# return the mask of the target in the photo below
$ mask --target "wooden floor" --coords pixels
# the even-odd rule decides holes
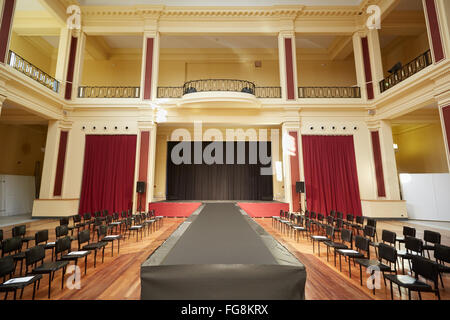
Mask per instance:
[[[270,218],[265,218],[261,219],[255,219],[261,226],[281,243],[305,265],[307,273],[307,279],[305,293],[306,299],[311,300],[391,300],[389,281],[386,288],[381,278],[381,288],[373,295],[372,290],[368,289],[365,284],[369,275],[364,273],[363,267],[363,286],[360,285],[360,271],[358,265],[352,266],[352,278],[350,279],[348,273],[348,263],[343,264],[341,273],[339,270],[339,260],[335,268],[333,258],[330,254],[330,261],[327,262],[325,245],[321,245],[321,256],[319,257],[317,251],[317,243],[314,254],[313,251],[312,242],[308,239],[300,237],[298,242],[285,234],[280,233],[277,228],[272,228],[272,222]],[[402,233],[403,225],[408,225],[417,229],[416,237],[423,239],[423,230],[430,230],[441,233],[443,245],[450,245],[450,231],[410,223],[391,220],[385,220],[383,221],[377,220],[377,232],[380,236],[383,229],[396,232],[400,236]],[[445,289],[440,289],[441,299],[446,300],[450,300],[450,277],[447,275],[443,277]],[[429,293],[423,293],[421,297],[425,300],[436,300],[435,294]],[[399,293],[396,285],[394,285],[394,299],[400,299]],[[407,291],[402,289],[402,299],[407,300],[408,298]],[[405,273],[409,272],[408,262],[405,260]],[[417,293],[412,293],[412,300],[418,299]],[[371,257],[376,257],[373,247],[371,247]]]
[[[183,218],[165,218],[163,226],[155,232],[138,241],[133,237],[121,242],[120,255],[118,255],[115,247],[114,257],[111,257],[110,243],[105,252],[105,262],[101,264],[101,259],[97,259],[97,268],[93,268],[93,254],[88,259],[88,265],[87,276],[82,273],[81,282],[81,288],[71,290],[66,287],[61,291],[61,272],[56,273],[52,286],[51,300],[91,300],[100,299],[129,300],[140,299],[140,265],[153,251],[157,249],[184,220]],[[259,224],[292,252],[306,267],[307,272],[306,293],[306,300],[357,300],[390,299],[390,289],[381,282],[381,289],[377,290],[375,297],[367,287],[360,287],[359,267],[352,267],[352,279],[348,275],[348,264],[343,265],[342,273],[339,269],[339,263],[335,268],[332,257],[327,263],[325,246],[321,246],[321,257],[313,253],[312,244],[309,240],[300,238],[299,242],[281,233],[272,227],[271,219],[255,219]],[[403,225],[409,225],[417,228],[417,237],[422,238],[425,229],[441,232],[443,244],[450,245],[450,231],[396,221],[377,221],[377,229],[380,235],[383,228],[401,234]],[[36,231],[44,229],[50,230],[50,242],[55,237],[54,230],[60,221],[52,220],[40,220],[27,223],[27,235],[33,235]],[[47,300],[48,278],[45,274],[36,295],[36,299]],[[441,299],[450,300],[450,276],[444,276],[444,282],[446,289],[441,289]],[[32,285],[25,289],[23,299],[31,299],[32,293]],[[4,238],[10,237],[12,225],[8,227],[2,227],[5,233]],[[435,300],[434,294],[423,294],[423,299]],[[394,287],[395,299],[399,299],[398,289]],[[407,294],[404,290],[401,297],[407,300]],[[368,275],[363,272],[363,285]],[[83,272],[84,262],[80,261],[79,265]],[[418,299],[417,294],[413,293],[412,299]],[[50,252],[46,260],[50,261]],[[12,293],[8,298],[12,299]]]

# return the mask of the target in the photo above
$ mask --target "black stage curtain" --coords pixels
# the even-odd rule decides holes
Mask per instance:
[[[271,142],[168,142],[167,165],[167,200],[264,200],[269,201],[273,200],[273,183],[271,169],[269,169],[270,175],[261,174],[262,168],[271,168]],[[203,153],[208,146],[207,154],[211,154],[216,160],[214,164],[208,164],[202,156],[195,164],[194,153],[196,148]],[[245,150],[242,155],[238,164],[238,150]],[[178,159],[171,157],[173,155],[182,157],[186,160],[182,162]],[[209,152],[213,147],[217,147],[214,152]],[[223,149],[222,156],[219,151]]]

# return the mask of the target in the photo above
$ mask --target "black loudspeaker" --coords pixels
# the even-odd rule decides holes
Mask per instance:
[[[146,192],[146,183],[142,181],[138,181],[137,183],[136,192],[141,194]]]
[[[296,182],[296,192],[299,193],[304,193],[305,191],[305,183],[301,181],[302,182]]]

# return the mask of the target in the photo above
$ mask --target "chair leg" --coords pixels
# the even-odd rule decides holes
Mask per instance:
[[[442,274],[443,273],[439,272],[439,277],[441,281],[442,287],[442,288],[446,288],[444,286],[442,275]]]
[[[87,273],[87,254],[85,257],[85,276]]]
[[[104,263],[104,257],[105,247],[104,245],[102,252],[102,263]]]
[[[342,267],[341,256],[343,255],[339,254],[339,258],[340,268],[341,273],[342,271]]]
[[[422,300],[421,292],[419,290],[418,292],[419,300]]]
[[[21,289],[20,300],[22,300],[24,289],[24,288]]]
[[[96,264],[97,250],[95,250],[94,255],[94,268],[96,268]]]
[[[408,293],[408,299],[411,300],[411,290],[407,289]]]
[[[16,299],[17,291],[15,288],[14,293],[13,297],[15,301]]]
[[[32,300],[36,299],[35,298],[36,286],[36,280],[33,284],[33,289]]]
[[[393,291],[393,284],[391,280],[390,282],[390,288],[391,296],[391,300],[394,300]]]
[[[52,275],[50,271],[49,276],[49,284],[48,295],[48,299],[50,299],[51,289]]]
[[[63,267],[62,270],[62,278],[61,289],[65,288],[64,287],[65,273],[66,267]]]
[[[359,267],[360,265],[360,285],[362,286],[363,285],[362,282],[362,266],[360,263]]]
[[[348,260],[349,272],[349,276],[351,279],[351,261],[350,256]]]

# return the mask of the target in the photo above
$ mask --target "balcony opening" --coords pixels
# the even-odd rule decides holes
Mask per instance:
[[[9,51],[7,63],[12,67],[56,92],[59,92],[59,84],[61,79],[55,79],[59,43],[60,31],[63,26],[41,5],[39,1],[31,0],[17,0],[13,21],[11,36],[9,46]]]
[[[34,199],[39,198],[41,182],[42,171],[44,160],[47,134],[48,128],[48,120],[31,112],[23,107],[7,99],[3,104],[0,117],[0,150],[6,150],[7,156],[0,157],[0,216],[20,216],[20,218],[26,220],[31,219],[31,215]]]
[[[296,37],[297,59],[297,72],[299,91],[299,98],[360,98],[360,89],[357,84],[357,81],[353,48],[353,44],[351,35],[312,35],[298,34]]]
[[[384,80],[380,82],[380,89],[382,93],[430,65],[432,61],[424,11],[422,0],[401,0],[393,11],[382,22],[380,33],[380,42],[383,68]]]
[[[83,64],[81,78],[81,85],[78,89],[78,98],[140,98],[140,92],[141,73],[143,42],[143,37],[140,33],[139,35],[116,36],[101,36],[87,35],[86,39]]]
[[[276,36],[240,36],[210,35],[193,36],[173,35],[162,35],[161,42],[158,87],[158,98],[180,98],[185,94],[202,91],[226,91],[248,93],[260,98],[281,98],[278,56],[278,42]]]

